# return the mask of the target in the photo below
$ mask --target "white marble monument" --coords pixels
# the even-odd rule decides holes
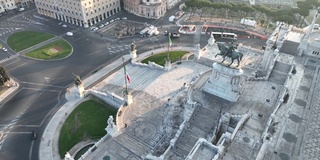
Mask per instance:
[[[231,68],[222,64],[216,62],[213,64],[213,68],[211,77],[208,79],[203,88],[203,91],[222,98],[232,102],[236,102],[240,96],[241,86],[242,88],[242,76],[243,72],[242,69],[238,68]]]

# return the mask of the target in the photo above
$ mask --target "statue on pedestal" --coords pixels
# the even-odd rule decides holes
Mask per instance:
[[[231,58],[231,62],[228,66],[232,65],[235,59],[239,62],[238,63],[237,67],[239,66],[241,61],[243,57],[243,53],[239,52],[236,50],[236,46],[234,45],[233,40],[228,46],[228,47],[225,45],[221,43],[218,43],[218,47],[220,51],[220,53],[216,54],[215,57],[219,55],[223,57],[223,61],[220,63],[223,63],[224,62],[226,57],[229,58]]]
[[[135,41],[133,41],[131,45],[131,51],[135,51],[136,49]]]
[[[131,45],[131,50],[129,51],[130,53],[132,63],[133,62],[137,61],[137,52],[135,42],[134,40]]]
[[[77,87],[83,84],[81,79],[79,75],[75,75],[74,73],[75,78],[74,81],[74,83]]]
[[[108,126],[106,127],[110,128],[114,128],[115,125],[113,121],[113,116],[110,115],[107,122],[108,122]]]
[[[84,92],[85,92],[83,83],[79,75],[72,74],[75,76],[74,81],[75,86],[78,88],[80,98],[82,98],[84,94]]]
[[[68,153],[70,152],[66,152],[64,160],[74,160],[74,158]]]
[[[211,46],[215,43],[215,39],[212,33],[211,34],[210,39],[208,39],[208,45]]]

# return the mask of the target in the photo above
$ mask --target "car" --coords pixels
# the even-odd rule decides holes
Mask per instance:
[[[3,47],[2,50],[5,52],[9,51],[7,49]]]
[[[58,25],[63,25],[63,22],[59,22]]]
[[[115,20],[120,20],[120,18],[116,18]]]
[[[71,32],[67,32],[67,36],[68,36],[72,37],[73,35],[73,33]]]
[[[113,19],[109,21],[111,22],[110,23],[114,22],[114,19]]]
[[[19,11],[22,12],[23,10],[24,12],[25,8],[19,8],[18,12]]]
[[[61,26],[65,28],[68,26],[64,24]]]
[[[37,138],[37,132],[36,131],[32,131],[32,134],[31,139],[34,140]]]
[[[127,17],[122,17],[122,20],[127,20]]]
[[[96,31],[100,28],[96,27],[92,30],[95,31]]]
[[[104,24],[102,24],[98,27],[101,28],[105,27],[104,26]]]
[[[106,22],[105,25],[108,25],[109,23],[110,22]]]

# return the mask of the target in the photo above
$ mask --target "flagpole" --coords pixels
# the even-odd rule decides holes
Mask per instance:
[[[168,32],[168,51],[169,53],[170,41],[170,32]]]
[[[126,71],[126,70],[124,62],[124,57],[122,57],[123,64],[124,72],[125,86],[125,92],[127,96],[128,94],[127,82]]]

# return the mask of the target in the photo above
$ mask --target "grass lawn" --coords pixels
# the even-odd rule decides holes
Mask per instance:
[[[0,45],[0,49],[3,47],[1,43]]]
[[[19,32],[15,33],[8,38],[7,43],[10,47],[12,49],[17,52],[21,51],[35,45],[40,43],[46,40],[53,38],[55,36],[50,34],[42,32],[26,31],[21,31],[23,32]]]
[[[69,43],[68,43],[64,40],[58,40],[51,43],[41,47],[33,51],[26,53],[25,55],[33,58],[45,60],[58,59],[63,58],[67,56],[72,53],[71,52],[72,48]]]
[[[171,61],[171,62],[175,62],[177,59],[178,58],[180,59],[182,56],[190,52],[186,51],[171,51],[169,52],[165,52],[157,54],[154,55],[147,58],[142,61],[142,63],[148,63],[148,61],[152,62],[156,62],[154,63],[164,66],[165,62],[165,60],[168,56],[169,53],[169,57]]]
[[[83,140],[90,139],[94,140],[99,139],[105,135],[106,133],[105,129],[107,125],[108,116],[113,114],[114,120],[116,115],[117,110],[98,100],[91,99],[91,100],[86,101],[77,106],[77,108],[69,115],[62,128],[60,133],[59,142],[59,152],[62,159],[67,152],[75,145],[79,142]]]

